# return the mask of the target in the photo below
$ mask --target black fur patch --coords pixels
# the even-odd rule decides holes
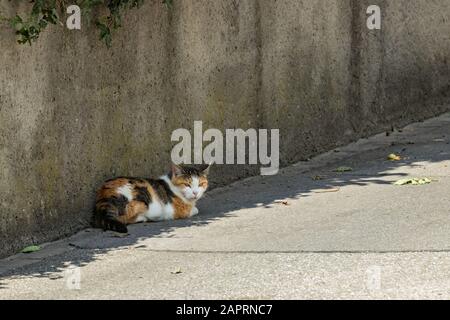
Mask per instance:
[[[135,190],[137,193],[135,200],[145,203],[146,206],[148,207],[151,201],[152,201],[150,193],[148,191],[147,187],[135,187]]]
[[[117,176],[119,177],[111,178],[106,180],[105,183],[113,181],[119,179],[127,179],[128,181],[128,183],[132,183],[137,182],[143,183],[145,181],[142,179],[133,177],[123,176]]]
[[[199,176],[204,176],[204,169],[205,171],[208,167],[208,165],[204,164],[197,167],[182,165],[180,165],[181,170],[181,175],[188,177],[194,176],[201,177]],[[171,180],[172,176],[173,178],[172,173],[171,171],[168,175]]]
[[[140,178],[128,178],[128,180],[130,184],[139,183],[145,183],[145,180]]]
[[[117,196],[113,196],[109,198],[105,199],[101,199],[98,203],[107,204],[111,209],[107,211],[110,212],[114,212],[116,211],[119,216],[121,215],[125,215],[126,213],[126,207],[128,203],[128,199],[124,196],[123,195],[119,195]]]
[[[176,195],[172,192],[167,184],[164,180],[158,179],[159,180],[150,179],[149,182],[163,203],[167,204],[172,202],[172,198]]]

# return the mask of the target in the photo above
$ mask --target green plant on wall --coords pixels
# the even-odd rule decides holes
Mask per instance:
[[[100,38],[109,48],[111,45],[113,31],[119,28],[122,23],[122,16],[124,12],[131,9],[140,7],[144,0],[30,0],[14,0],[17,1],[31,2],[31,11],[24,15],[17,14],[13,17],[1,17],[2,20],[8,22],[15,31],[18,43],[23,44],[27,43],[31,45],[32,42],[38,39],[40,35],[46,28],[49,24],[64,26],[64,16],[66,9],[69,5],[79,5],[84,18],[94,22],[99,30]],[[93,12],[104,8],[108,12],[102,16],[94,15]],[[173,0],[162,0],[162,3],[171,8]]]

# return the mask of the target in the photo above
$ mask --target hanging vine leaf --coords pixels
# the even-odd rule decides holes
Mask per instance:
[[[111,47],[112,43],[112,35],[115,30],[121,27],[122,23],[122,17],[125,11],[135,8],[139,8],[143,4],[144,0],[46,0],[31,0],[32,6],[29,14],[23,16],[18,14],[11,18],[0,17],[3,20],[7,20],[14,30],[17,36],[17,42],[21,44],[27,43],[31,45],[33,41],[37,40],[42,32],[51,24],[64,26],[65,24],[62,20],[65,16],[67,6],[74,4],[79,5],[84,17],[94,22],[99,31],[99,39],[105,43],[107,47]],[[108,13],[104,16],[94,17],[93,12],[103,7],[107,9]],[[168,7],[172,6],[174,0],[163,0],[163,3]]]
[[[163,0],[163,4],[164,4],[169,8],[171,8],[173,5],[173,0]]]

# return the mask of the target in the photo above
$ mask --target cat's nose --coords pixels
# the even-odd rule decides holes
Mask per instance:
[[[195,197],[197,197],[198,193],[198,191],[193,191],[194,198]]]

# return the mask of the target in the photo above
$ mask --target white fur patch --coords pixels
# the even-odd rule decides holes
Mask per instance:
[[[142,215],[139,215],[136,219],[135,223],[144,222],[148,221],[147,217],[145,215],[141,214]]]
[[[144,214],[147,219],[151,221],[155,221],[172,220],[174,217],[174,209],[172,205],[173,204],[163,204],[158,201],[153,201],[149,206],[149,208],[145,214]]]
[[[193,176],[190,190],[187,190],[186,194],[189,199],[193,199],[197,200],[201,198],[202,197],[204,192],[205,192],[205,188],[201,187],[200,186],[200,181],[199,177],[195,176]]]
[[[197,190],[199,187],[199,178],[197,176],[193,176],[192,179],[192,183],[191,185],[193,190]]]
[[[133,200],[132,189],[131,185],[129,184],[122,186],[117,189],[117,192],[122,195],[126,197],[129,200],[127,201],[131,201]]]
[[[157,201],[154,201],[150,204],[148,209],[145,215],[146,218],[151,221],[161,221],[162,219],[163,209],[160,203],[156,200]]]
[[[198,208],[194,207],[193,207],[191,211],[191,216],[194,216],[198,214],[199,212]]]
[[[169,203],[170,204],[166,204],[163,208],[164,214],[164,219],[167,220],[172,220],[174,217],[174,213],[175,211],[173,205]]]

